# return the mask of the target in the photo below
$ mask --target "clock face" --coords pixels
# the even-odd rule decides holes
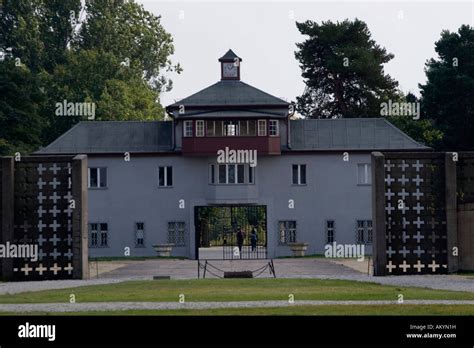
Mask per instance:
[[[237,66],[233,63],[223,63],[223,77],[237,77]]]

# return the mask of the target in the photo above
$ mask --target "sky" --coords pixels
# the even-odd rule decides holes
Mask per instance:
[[[286,1],[264,1],[254,2],[242,0],[186,1],[138,0],[148,11],[161,16],[162,27],[173,36],[175,52],[171,58],[174,64],[179,62],[183,69],[181,74],[167,73],[174,83],[173,91],[162,93],[161,102],[165,106],[190,95],[220,80],[220,67],[218,59],[230,48],[243,59],[241,66],[241,80],[262,90],[291,102],[304,91],[304,84],[298,62],[294,56],[296,44],[307,39],[297,31],[295,23],[310,20],[320,23],[327,20],[338,21],[357,18],[366,22],[374,40],[396,56],[385,67],[385,72],[398,81],[401,91],[419,94],[418,84],[426,81],[424,66],[426,60],[437,56],[433,45],[439,38],[442,30],[456,31],[463,24],[473,25],[474,6],[471,0],[457,2],[451,1],[421,1],[417,2],[401,1],[330,1],[310,0],[298,2]]]

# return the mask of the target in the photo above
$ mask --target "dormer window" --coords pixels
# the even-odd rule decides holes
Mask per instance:
[[[267,134],[267,129],[266,120],[258,120],[258,136],[266,136]]]
[[[184,120],[183,129],[183,136],[186,137],[192,137],[193,135],[193,121],[189,120],[185,121]]]
[[[196,137],[204,137],[204,121],[202,120],[197,120],[196,123]]]
[[[279,129],[278,124],[279,126],[278,120],[269,120],[269,135],[272,136],[278,136],[279,134]]]
[[[235,136],[239,135],[238,129],[239,123],[238,125],[238,121],[224,121],[224,136]]]

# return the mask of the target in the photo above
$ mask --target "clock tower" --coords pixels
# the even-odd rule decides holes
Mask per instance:
[[[221,80],[240,80],[240,62],[243,60],[235,54],[230,48],[225,54],[225,55],[218,59],[221,64]]]

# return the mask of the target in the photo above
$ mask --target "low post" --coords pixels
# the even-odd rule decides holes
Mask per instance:
[[[383,154],[379,152],[372,152],[371,161],[372,185],[372,203],[373,235],[373,256],[374,276],[385,276],[387,272],[386,271],[386,228],[385,222],[386,218],[385,213],[385,159]]]
[[[89,279],[88,248],[88,231],[87,184],[87,156],[83,155],[76,155],[72,161],[72,170],[71,174],[72,178],[72,195],[75,202],[75,209],[73,209],[72,219],[73,256],[73,279]]]
[[[456,193],[457,189],[456,174],[456,161],[454,161],[454,153],[445,153],[445,199],[446,219],[447,247],[447,255],[448,273],[458,272],[459,266],[459,252],[460,246],[458,245],[457,218],[457,200]],[[454,248],[457,248],[457,252],[454,256]]]
[[[8,242],[13,243],[14,229],[14,161],[13,157],[2,157],[0,164],[2,168],[0,177],[2,190],[1,189],[2,194],[0,198],[1,202],[0,220],[1,222],[0,229],[0,242],[4,245]],[[5,281],[9,281],[13,280],[13,258],[0,258],[1,265],[0,274],[0,278]]]

